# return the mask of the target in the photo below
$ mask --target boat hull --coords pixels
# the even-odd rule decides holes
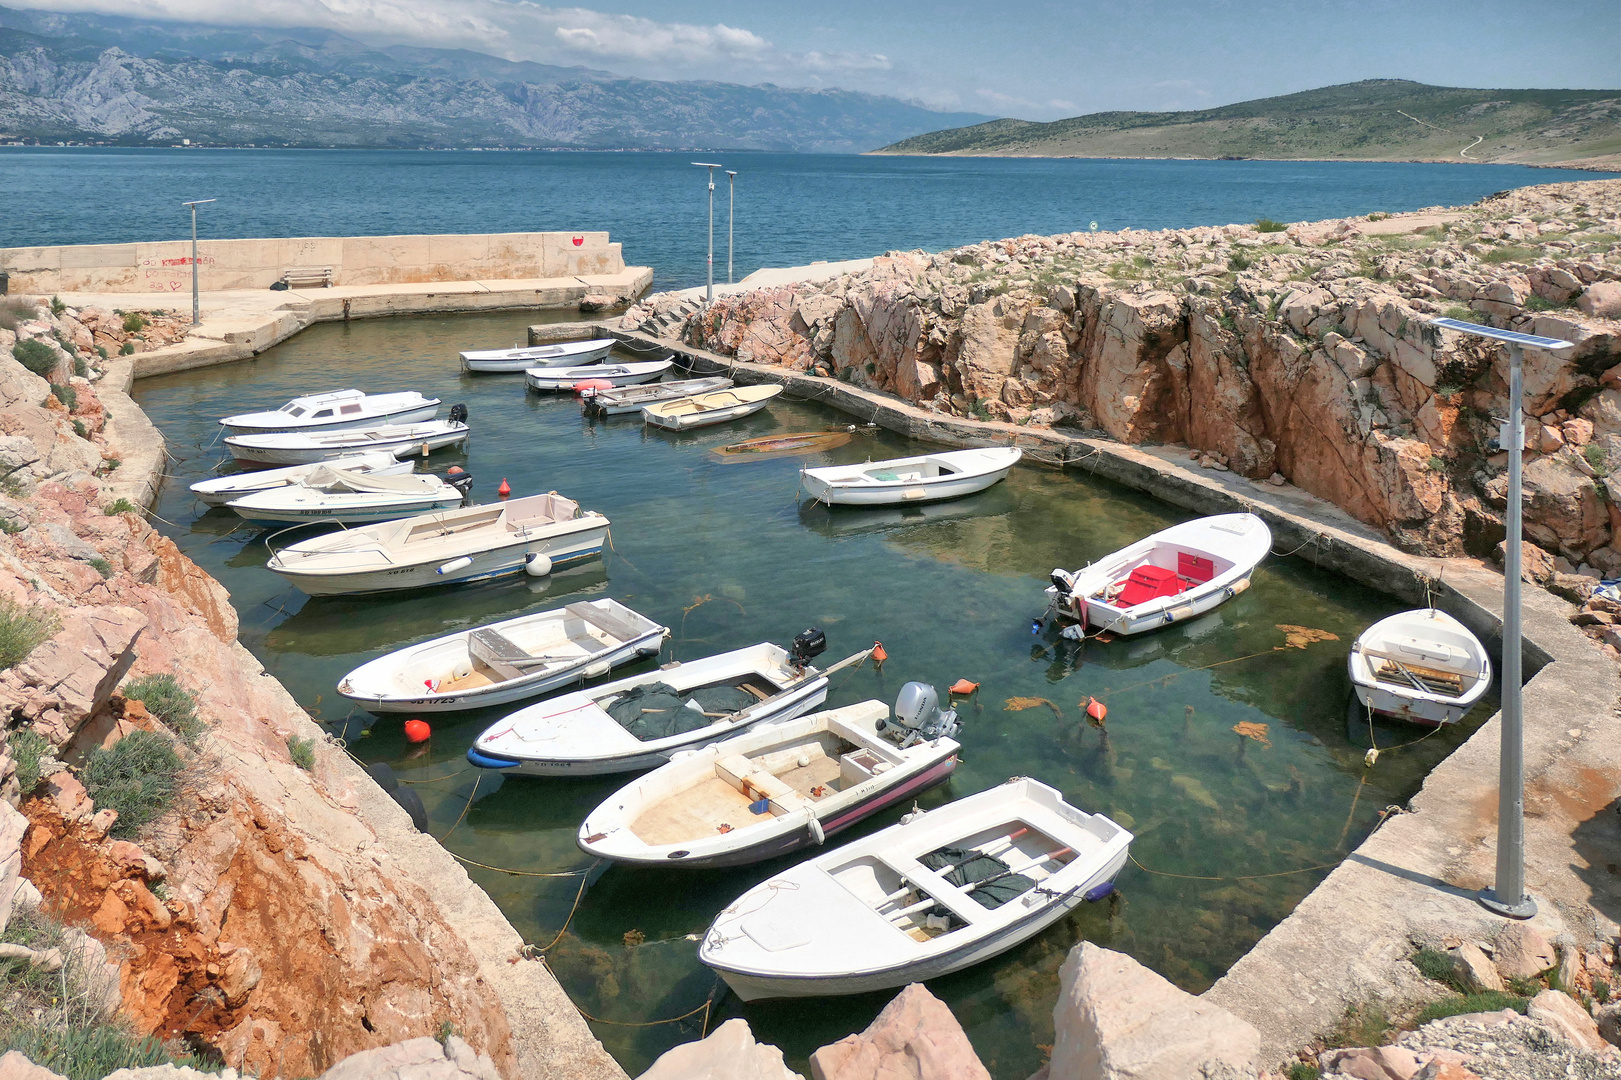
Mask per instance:
[[[874,506],[933,502],[959,498],[982,491],[1003,480],[1011,469],[1011,464],[1008,468],[972,477],[945,477],[879,489],[871,487],[850,487],[826,483],[805,473],[804,479],[807,492],[816,500],[831,505]]]
[[[1473,702],[1448,704],[1432,701],[1416,700],[1378,686],[1371,687],[1359,684],[1354,687],[1358,700],[1367,708],[1379,715],[1411,723],[1435,727],[1448,725],[1459,722],[1472,706]]]
[[[290,485],[309,472],[303,466],[290,466],[284,469],[258,470],[238,473],[193,484],[190,489],[199,500],[210,507],[224,507],[230,502],[262,491]],[[339,468],[353,468],[355,462],[364,461],[371,467],[359,471],[376,476],[408,475],[414,470],[414,463],[408,460],[401,462],[389,455],[368,454],[352,455],[345,459],[336,459],[330,464]]]
[[[424,444],[430,452],[465,443],[471,435],[466,429],[421,439],[405,439],[388,442],[374,441],[365,446],[351,445],[332,448],[322,447],[265,447],[234,445],[227,441],[228,450],[237,460],[266,465],[290,465],[318,463],[356,454],[362,451],[383,451],[399,457],[421,452]]]
[[[671,416],[664,416],[644,408],[642,414],[645,422],[649,425],[672,431],[690,430],[740,419],[760,411],[768,405],[770,398],[720,409],[710,410],[700,413]]]
[[[464,370],[477,373],[521,373],[529,368],[557,366],[584,366],[605,358],[611,351],[615,343],[613,339],[604,339],[598,347],[576,351],[565,351],[548,355],[538,350],[519,350],[519,352],[539,352],[539,355],[498,357],[470,357],[465,353],[460,356]]]
[[[639,413],[647,406],[677,399],[681,397],[728,388],[732,385],[732,380],[725,378],[712,378],[697,381],[703,385],[692,386],[693,380],[685,380],[676,384],[660,384],[674,386],[669,392],[662,394],[652,394],[641,399],[625,402],[614,400],[613,393],[589,395],[583,398],[582,411],[586,416],[609,416]]]
[[[311,572],[277,564],[279,556],[266,566],[311,596],[390,592],[480,581],[522,572],[529,554],[540,553],[549,556],[554,568],[600,555],[609,527],[607,520],[598,516],[581,520],[584,527],[569,532],[519,541],[497,548],[467,554],[469,564],[441,575],[439,568],[459,559],[443,556],[428,562],[357,572],[327,573]]]
[[[278,425],[227,424],[222,421],[221,425],[227,435],[255,435],[289,433],[318,434],[390,425],[401,425],[428,421],[434,419],[441,403],[437,398],[424,404],[355,418],[335,420],[318,424]]]
[[[526,386],[530,391],[547,392],[571,392],[577,384],[585,381],[604,382],[619,387],[650,383],[662,376],[671,367],[667,361],[626,365],[597,365],[597,371],[577,367],[533,368],[526,369]]]
[[[1086,625],[1095,632],[1107,631],[1118,636],[1132,636],[1193,619],[1213,610],[1249,587],[1252,570],[1222,588],[1199,591],[1190,591],[1181,595],[1184,602],[1143,615],[1132,615],[1099,603],[1087,601]]]
[[[952,951],[945,952],[914,963],[850,974],[778,976],[729,968],[711,958],[703,959],[744,1002],[770,999],[853,995],[897,987],[942,976],[979,964],[1015,947],[1059,921],[1084,902],[1087,895],[1113,881],[1125,864],[1125,851],[1081,884],[1021,919]]]
[[[233,503],[226,504],[252,525],[268,527],[319,522],[349,524],[360,524],[387,521],[460,506],[463,496],[458,492],[452,492],[446,496],[395,502],[385,506],[362,507],[358,506],[349,507],[337,506],[276,509],[246,508]]]

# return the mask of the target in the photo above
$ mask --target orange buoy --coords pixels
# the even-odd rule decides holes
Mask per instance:
[[[973,694],[979,689],[980,683],[970,681],[966,679],[960,679],[949,688],[950,694],[964,696]]]
[[[431,737],[431,728],[428,723],[420,719],[409,719],[403,726],[407,741],[413,743],[422,743]]]
[[[888,657],[887,652],[882,645],[881,641],[875,641],[871,654],[876,664],[881,666]]]
[[[447,470],[447,475],[459,475],[465,471],[460,466],[452,465]]]
[[[1105,721],[1107,714],[1106,704],[1089,695],[1085,708],[1087,716],[1097,723],[1101,724]]]
[[[506,478],[504,476],[501,482],[497,489],[498,496],[504,498],[509,496],[511,492],[511,488]]]
[[[611,381],[604,379],[587,379],[573,385],[573,389],[576,394],[586,391],[598,392],[613,389],[614,385]]]

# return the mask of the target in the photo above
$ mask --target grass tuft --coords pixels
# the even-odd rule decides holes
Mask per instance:
[[[197,714],[196,707],[199,695],[185,687],[172,675],[164,673],[145,676],[131,681],[123,688],[122,693],[126,700],[139,700],[149,712],[190,745],[207,731],[207,725]]]
[[[122,325],[125,332],[135,333],[147,327],[149,323],[147,319],[137,312],[128,312],[123,315]]]
[[[1254,226],[1257,231],[1263,233],[1271,233],[1282,232],[1286,230],[1287,225],[1264,217],[1256,220]]]
[[[178,794],[183,765],[173,745],[162,735],[147,731],[135,731],[116,742],[110,750],[95,747],[86,758],[82,775],[86,789],[98,807],[115,809],[119,815],[111,834],[120,838],[130,838],[169,809]]]
[[[295,736],[287,738],[287,748],[294,764],[305,771],[313,771],[315,760],[314,750],[315,742],[314,738],[300,738]]]
[[[29,339],[16,342],[12,349],[13,357],[29,371],[42,377],[47,377],[55,371],[57,364],[57,355],[49,346],[38,340]]]
[[[1392,1026],[1390,1019],[1383,1009],[1372,1003],[1347,1005],[1343,1016],[1330,1039],[1330,1046],[1378,1046],[1384,1041]]]
[[[46,609],[35,606],[24,608],[8,598],[0,597],[0,670],[8,669],[23,661],[38,646],[55,634],[60,625],[54,614]]]
[[[0,328],[15,331],[21,322],[36,319],[38,312],[33,302],[19,298],[0,299]]]
[[[46,739],[30,728],[24,727],[8,733],[6,746],[15,766],[15,774],[19,787],[20,796],[27,797],[38,784],[42,776],[42,759],[52,754],[52,747]]]
[[[1317,1067],[1303,1062],[1296,1062],[1291,1064],[1285,1074],[1286,1080],[1319,1080],[1321,1073]]]
[[[1501,246],[1487,252],[1483,257],[1483,261],[1493,264],[1501,264],[1513,262],[1524,263],[1533,262],[1542,255],[1541,249],[1521,246]]]
[[[1607,470],[1607,453],[1603,446],[1596,443],[1588,443],[1582,449],[1583,456],[1594,469],[1603,475]]]
[[[96,558],[87,560],[87,564],[93,568],[105,579],[110,578],[114,572],[110,563],[105,558]]]
[[[1486,991],[1472,994],[1456,994],[1429,1004],[1419,1013],[1414,1022],[1417,1027],[1439,1019],[1471,1013],[1500,1011],[1507,1007],[1523,1014],[1529,1002],[1528,997],[1497,991]]]
[[[121,497],[103,509],[106,516],[112,516],[124,513],[140,513],[139,509],[126,498]]]

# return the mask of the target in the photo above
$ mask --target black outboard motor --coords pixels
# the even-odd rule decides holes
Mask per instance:
[[[881,722],[878,730],[883,731],[901,747],[905,748],[917,742],[953,737],[961,727],[955,709],[939,707],[937,691],[931,684],[914,681],[905,684],[897,697],[893,721]]]
[[[453,470],[444,477],[447,482],[461,492],[465,499],[468,494],[473,482],[473,476],[470,472]]]
[[[448,418],[451,422],[466,423],[468,416],[468,409],[464,403],[456,403],[451,406],[448,414]]]
[[[790,648],[790,660],[796,670],[804,669],[816,657],[825,652],[827,645],[825,633],[819,628],[812,627],[803,631],[794,638]]]

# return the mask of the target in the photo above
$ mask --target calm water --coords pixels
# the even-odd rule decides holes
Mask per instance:
[[[547,873],[582,867],[574,832],[585,814],[626,779],[559,781],[483,776],[466,768],[463,752],[500,711],[439,716],[425,748],[405,744],[400,720],[354,712],[331,689],[345,672],[376,655],[452,629],[593,596],[613,596],[674,630],[669,652],[683,659],[825,627],[833,660],[882,639],[891,660],[836,677],[830,705],[894,697],[905,680],[983,682],[964,712],[964,760],[951,781],[921,800],[928,808],[1020,775],[1033,775],[1136,831],[1135,866],[1121,874],[1119,900],[1090,906],[1004,957],[930,985],[955,1011],[995,1077],[1024,1078],[1041,1063],[1062,957],[1082,937],[1129,953],[1191,991],[1201,991],[1289,911],[1327,872],[1287,873],[1336,862],[1487,714],[1363,768],[1366,726],[1348,732],[1345,657],[1357,631],[1398,606],[1389,598],[1290,558],[1269,558],[1249,591],[1202,620],[1136,639],[1082,646],[1029,632],[1051,567],[1075,567],[1186,516],[1149,498],[1078,473],[1019,467],[1006,483],[971,499],[938,507],[832,513],[796,502],[798,467],[915,452],[916,444],[882,433],[817,457],[723,462],[710,449],[751,435],[842,426],[846,418],[816,403],[786,401],[735,425],[680,436],[644,430],[635,418],[586,422],[571,399],[524,394],[521,377],[460,375],[455,350],[509,345],[533,316],[509,315],[319,325],[252,362],[141,381],[136,397],[169,438],[177,459],[157,512],[180,547],[226,584],[240,613],[242,639],[307,707],[367,761],[387,761],[425,797],[436,833],[452,851],[493,866]],[[413,388],[469,405],[475,434],[469,453],[430,458],[433,472],[461,463],[486,501],[504,476],[518,495],[555,488],[612,519],[614,554],[548,581],[524,579],[394,597],[310,600],[264,569],[263,538],[226,511],[205,512],[185,488],[221,461],[214,419],[336,383],[372,390]],[[631,1023],[677,1016],[701,1005],[716,981],[696,960],[696,939],[719,909],[783,864],[684,874],[610,869],[594,882],[548,959],[575,1001],[594,1017]],[[722,996],[710,1023],[739,1014],[802,1069],[809,1051],[867,1025],[890,994],[749,1007]],[[528,941],[546,946],[570,914],[579,880],[526,878],[472,869]],[[597,1023],[594,1030],[633,1075],[695,1029],[670,1025],[636,1028]],[[1286,649],[1280,623],[1328,632],[1334,639]],[[1091,694],[1108,699],[1107,729],[1088,726],[1079,705]],[[1385,746],[1420,733],[1381,732]],[[856,834],[895,822],[898,808]]]
[[[624,246],[626,262],[655,267],[659,289],[704,281],[706,173],[688,164],[697,156],[737,170],[735,269],[739,277],[757,268],[871,256],[893,249],[940,249],[992,238],[1083,229],[1162,228],[1252,221],[1263,216],[1286,222],[1467,203],[1500,189],[1568,180],[1590,180],[1606,174],[1497,165],[1328,162],[943,159],[752,153],[610,153],[0,148],[0,246],[143,241],[190,235],[181,199],[219,198],[200,212],[203,237],[241,237],[605,229]],[[726,186],[722,175],[716,194],[717,280],[726,277]]]

